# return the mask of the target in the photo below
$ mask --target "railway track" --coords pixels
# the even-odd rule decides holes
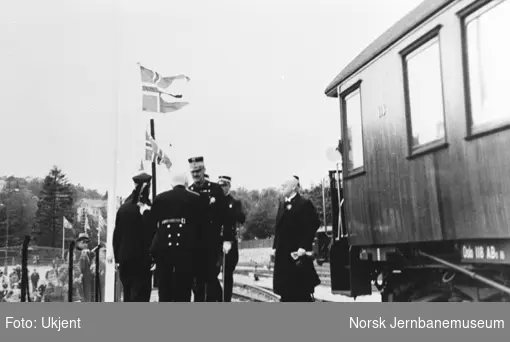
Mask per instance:
[[[280,297],[268,289],[254,285],[239,283],[234,282],[232,294],[233,298],[237,298],[242,301],[261,302],[279,302]],[[220,279],[222,286],[223,288],[223,283]]]
[[[317,270],[317,273],[321,281],[321,285],[328,287],[332,286],[331,285],[331,278],[329,272],[321,270]],[[244,265],[234,271],[237,274],[247,275],[255,273],[255,268],[252,266],[246,266]],[[256,273],[257,277],[271,278],[273,275],[273,271],[262,268],[257,268]],[[377,293],[380,291],[372,283],[372,292]]]
[[[232,296],[232,301],[235,302],[262,302],[261,300],[255,299],[249,296],[233,293]]]

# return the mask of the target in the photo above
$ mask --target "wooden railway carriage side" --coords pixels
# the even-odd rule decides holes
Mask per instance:
[[[505,102],[510,93],[507,83],[510,78],[510,50],[507,36],[510,31],[510,0],[426,0],[375,41],[348,65],[327,87],[326,94],[339,99],[341,131],[343,213],[345,217],[345,238],[335,224],[336,235],[330,253],[333,292],[347,291],[353,296],[371,293],[371,281],[378,277],[384,280],[379,284],[385,300],[409,301],[480,300],[509,300],[510,287],[510,106]]]

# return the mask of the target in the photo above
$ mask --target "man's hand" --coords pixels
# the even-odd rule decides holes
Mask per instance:
[[[231,249],[232,245],[233,244],[229,241],[225,241],[223,244],[223,250],[225,254],[228,254]]]
[[[300,257],[305,255],[306,253],[306,252],[303,248],[299,248],[297,251],[298,256]]]

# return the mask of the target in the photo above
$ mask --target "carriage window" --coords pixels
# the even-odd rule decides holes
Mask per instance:
[[[361,105],[361,98],[360,89],[358,88],[343,98],[343,107],[345,112],[345,116],[347,135],[347,146],[348,151],[346,160],[349,172],[363,167],[364,163],[363,154],[362,120]]]
[[[475,129],[481,125],[505,122],[510,121],[510,108],[507,103],[508,97],[508,80],[510,76],[510,50],[508,44],[503,42],[508,41],[507,35],[510,30],[510,1],[506,0],[490,6],[490,8],[485,7],[468,17],[465,22],[465,42],[467,46],[467,63],[469,78],[468,82],[470,99],[471,127]]]
[[[439,39],[435,37],[412,52],[405,57],[405,67],[407,79],[407,97],[410,125],[411,146],[413,150],[420,146],[445,139],[444,109],[443,104],[443,93],[441,75],[441,65],[440,56]]]

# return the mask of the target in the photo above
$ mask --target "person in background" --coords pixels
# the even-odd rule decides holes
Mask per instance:
[[[38,287],[38,283],[40,279],[40,277],[39,273],[38,273],[36,268],[34,268],[32,273],[31,275],[32,291],[35,292],[36,292]]]
[[[90,239],[87,233],[80,233],[76,240],[75,247],[73,254],[73,273],[72,275],[73,279],[71,283],[72,284],[71,288],[73,292],[73,302],[90,302],[92,297],[91,276],[90,268],[91,258],[90,251],[88,246]],[[70,259],[68,252],[66,262],[62,263],[58,271],[58,277],[63,287],[69,291],[69,265]]]
[[[105,275],[106,263],[106,247],[102,242],[100,245],[95,247],[91,252],[92,256],[92,260],[90,268],[91,274],[91,284],[93,290],[92,293],[92,301],[96,301],[96,292],[99,291],[99,296],[98,300],[103,302],[104,298]],[[97,284],[96,277],[96,252],[99,247],[99,284]]]
[[[225,258],[225,269],[224,271],[225,279],[223,279],[224,293],[224,302],[231,302],[233,286],[233,274],[237,265],[239,258],[237,235],[237,223],[243,224],[246,218],[243,212],[241,202],[233,197],[230,193],[231,185],[231,176],[220,176],[218,182],[222,188],[226,197],[226,202],[227,208],[226,217],[222,232],[223,244],[222,257]]]
[[[316,232],[320,225],[320,219],[314,206],[310,200],[301,196],[299,192],[300,187],[298,178],[294,176],[284,182],[281,190],[285,200],[280,202],[276,219],[275,236],[273,246],[273,251],[275,258],[273,281],[273,291],[281,297],[281,302],[309,302],[313,301],[314,288],[321,283],[314,267],[313,261],[306,253],[311,251]]]

